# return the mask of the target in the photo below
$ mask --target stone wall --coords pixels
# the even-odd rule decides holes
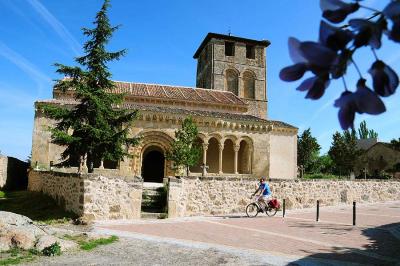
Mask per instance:
[[[236,213],[245,211],[245,206],[252,200],[248,199],[257,187],[257,181],[250,178],[210,178],[204,179],[197,177],[191,178],[171,179],[169,187],[168,203],[169,217],[176,217],[200,215],[207,215]],[[350,204],[354,201],[361,203],[369,203],[400,200],[400,180],[358,180],[354,181],[336,180],[312,180],[308,181],[294,180],[274,180],[269,182],[273,195],[281,201],[286,198],[286,206],[288,209],[295,208],[305,208],[315,206],[316,200],[320,200],[322,206],[345,204]]]
[[[27,177],[28,163],[12,157],[2,156],[0,154],[0,189],[11,190],[17,190],[26,189],[27,185]]]
[[[142,193],[142,183],[141,179],[131,177],[127,178],[119,177],[112,177],[96,174],[79,174],[44,171],[30,171],[29,178],[28,190],[33,191],[41,192],[54,198],[60,206],[67,210],[90,219],[102,220],[115,219],[130,219],[139,218],[140,214]]]
[[[5,186],[7,179],[7,161],[8,163],[7,157],[3,156],[0,156],[0,188],[3,188]]]

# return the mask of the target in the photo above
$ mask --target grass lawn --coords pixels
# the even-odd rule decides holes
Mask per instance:
[[[6,192],[0,191],[0,210],[7,211],[23,215],[28,217],[34,221],[42,223],[50,224],[61,223],[69,222],[71,219],[76,218],[76,215],[72,213],[64,211],[61,207],[58,206],[54,200],[50,197],[37,192],[21,191],[15,191],[11,192],[5,191]]]
[[[64,238],[70,240],[77,242],[82,250],[87,250],[85,251],[91,250],[97,247],[97,246],[110,244],[115,242],[118,241],[118,237],[117,236],[113,236],[106,238],[102,238],[90,240],[87,240],[86,237],[80,236],[71,236],[65,235]]]

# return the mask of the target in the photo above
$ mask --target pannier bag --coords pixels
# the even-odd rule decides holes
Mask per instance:
[[[280,204],[277,199],[273,199],[269,201],[268,205],[272,208],[274,208],[279,209],[280,205]]]

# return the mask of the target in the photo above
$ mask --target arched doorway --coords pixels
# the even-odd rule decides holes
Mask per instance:
[[[165,158],[163,150],[159,147],[155,146],[150,146],[143,151],[142,164],[142,176],[144,182],[153,182],[162,183],[165,175],[164,171],[165,167]]]

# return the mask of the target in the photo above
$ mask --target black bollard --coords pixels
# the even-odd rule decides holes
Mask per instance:
[[[316,219],[317,223],[319,220],[319,200],[317,200],[317,206]]]
[[[353,201],[353,226],[357,225],[356,224],[356,203],[357,202]]]
[[[285,199],[283,199],[283,217],[285,217]]]

